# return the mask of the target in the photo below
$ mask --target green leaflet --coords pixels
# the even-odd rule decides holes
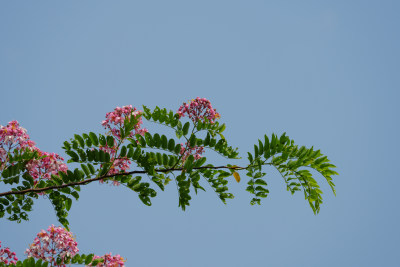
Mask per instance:
[[[255,180],[255,183],[253,184],[259,185],[263,185],[267,186],[267,184],[264,180],[260,179]]]
[[[137,160],[139,157],[141,153],[141,150],[138,146],[132,156],[133,161],[134,160]]]
[[[95,152],[94,152],[91,150],[87,149],[86,152],[87,160],[90,161],[94,161],[95,157]]]
[[[169,155],[168,167],[169,166],[174,166],[177,161],[176,157],[175,157],[171,155]]]
[[[114,138],[112,136],[108,135],[106,139],[107,141],[107,146],[109,147],[113,147],[115,142]]]
[[[92,146],[92,142],[87,134],[83,134],[85,135],[85,143],[87,147],[91,147]]]
[[[94,254],[89,254],[88,256],[87,254],[85,261],[85,265],[87,265],[92,262],[92,260],[94,256]]]
[[[86,165],[82,164],[81,163],[81,167],[84,172],[86,175],[86,176],[90,176],[91,174],[90,170],[89,169]]]
[[[193,167],[194,158],[193,155],[189,155],[189,156],[186,160],[184,164],[184,169],[186,169],[189,173]]]
[[[162,135],[161,138],[161,145],[163,149],[167,149],[168,145],[168,140],[166,136],[164,135]]]
[[[220,133],[222,133],[226,128],[225,122],[224,124],[223,124],[217,128],[217,131]]]
[[[153,138],[154,142],[154,146],[158,148],[160,148],[161,144],[161,138],[159,134],[157,133],[155,134],[154,134]]]
[[[163,159],[162,161],[165,166],[166,166],[170,165],[167,163],[169,163],[169,159],[167,154],[164,154],[162,155]]]
[[[71,149],[71,146],[69,142],[65,141],[64,141],[63,145],[64,143],[64,149],[69,150]]]
[[[180,154],[181,146],[180,144],[176,144],[174,149],[174,153],[176,154]]]
[[[184,136],[185,135],[186,136],[187,135],[189,130],[190,124],[191,123],[187,122],[184,124],[182,131]]]
[[[215,146],[217,142],[216,139],[212,138],[211,139],[209,145],[210,147],[214,147]]]
[[[77,191],[73,191],[72,193],[71,191],[71,195],[77,200],[79,199],[79,193]]]
[[[121,149],[120,153],[120,157],[125,157],[127,153],[127,147],[126,146],[122,146]]]
[[[151,118],[151,110],[147,107],[143,105],[144,114],[142,115],[148,120],[152,119]]]
[[[106,144],[106,140],[105,136],[104,136],[100,134],[99,137],[99,142],[101,146],[105,146]]]
[[[90,132],[89,135],[90,140],[91,140],[93,145],[97,147],[99,143],[99,141],[96,134],[92,132]]]
[[[204,146],[208,146],[210,143],[211,137],[209,133],[207,133],[207,135],[204,141]]]
[[[156,155],[158,165],[163,165],[163,158],[161,154],[162,153],[157,152]]]
[[[72,203],[72,199],[68,198],[67,197],[65,203],[67,211],[69,211],[71,209]]]
[[[138,134],[136,134],[136,137],[139,142],[139,143],[142,147],[146,147],[146,142],[144,138],[142,138],[144,137]]]
[[[170,139],[168,142],[168,150],[173,151],[174,151],[175,145],[175,140],[174,139]]]
[[[72,158],[70,159],[74,162],[79,162],[79,158],[78,154],[73,151],[66,151],[66,155],[67,154]]]
[[[89,169],[91,174],[95,174],[95,169],[93,165],[89,163],[88,165],[87,163],[87,165]]]
[[[263,154],[264,149],[263,144],[260,139],[259,141],[258,139],[259,145],[258,150],[259,154]]]
[[[77,151],[82,162],[85,162],[87,159],[85,151],[81,149],[78,149]]]
[[[154,146],[153,141],[153,139],[150,133],[146,132],[145,135],[146,144],[151,147],[152,147]]]
[[[258,148],[255,144],[254,147],[254,153],[256,159],[258,156]]]
[[[195,135],[193,134],[192,134],[189,140],[190,147],[195,147],[197,142],[197,139]]]
[[[206,157],[202,157],[195,162],[195,167],[199,167],[203,165],[206,161]]]
[[[85,141],[84,140],[80,135],[74,134],[75,139],[76,139],[81,147],[84,148],[85,144]]]
[[[98,151],[99,153],[99,161],[101,162],[105,162],[106,160],[106,156],[105,155],[106,153],[102,150]]]
[[[132,158],[134,151],[132,147],[130,147],[126,156],[129,158]]]

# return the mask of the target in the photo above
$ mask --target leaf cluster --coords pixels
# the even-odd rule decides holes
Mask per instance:
[[[273,133],[271,139],[264,135],[264,142],[258,139],[258,145],[254,145],[254,153],[248,153],[249,166],[247,176],[251,177],[246,190],[255,195],[250,204],[260,204],[261,198],[267,197],[269,192],[266,187],[267,183],[263,178],[266,173],[262,172],[262,166],[268,165],[273,167],[279,172],[286,184],[287,190],[293,194],[297,191],[303,191],[306,200],[308,200],[310,206],[315,214],[319,212],[322,201],[322,192],[310,169],[320,173],[326,180],[335,194],[334,184],[332,181],[332,176],[338,173],[333,169],[337,167],[330,163],[327,157],[323,155],[320,151],[313,148],[299,147],[284,133],[279,137]]]
[[[337,174],[334,170],[335,166],[318,150],[312,148],[299,147],[284,133],[279,137],[273,133],[271,139],[266,135],[254,145],[254,151],[247,153],[249,164],[241,168],[234,165],[217,166],[207,163],[206,157],[196,158],[192,155],[183,158],[182,148],[186,151],[200,146],[216,152],[227,160],[239,159],[237,148],[230,147],[222,133],[226,128],[225,124],[213,123],[207,120],[182,122],[176,113],[157,107],[152,110],[143,105],[144,111],[142,117],[151,122],[160,124],[173,129],[176,137],[169,137],[161,133],[131,134],[141,115],[126,120],[120,129],[121,140],[109,135],[91,133],[75,134],[73,138],[63,143],[65,154],[69,156],[68,163],[78,164],[78,168],[52,175],[50,180],[42,179],[36,181],[26,172],[26,162],[39,156],[34,152],[23,151],[8,155],[10,160],[1,172],[1,182],[12,185],[11,191],[0,196],[0,217],[8,216],[7,219],[15,221],[28,220],[28,212],[32,210],[33,201],[42,193],[51,201],[59,221],[68,229],[67,217],[74,200],[79,200],[80,186],[96,181],[119,183],[137,193],[140,200],[146,205],[151,206],[151,199],[157,195],[154,185],[163,191],[172,180],[176,183],[179,199],[179,206],[184,210],[190,205],[191,191],[206,190],[201,184],[202,180],[210,185],[223,203],[235,196],[229,192],[228,181],[232,174],[239,183],[240,177],[237,171],[243,170],[249,178],[246,189],[253,197],[250,204],[260,204],[262,199],[268,196],[265,167],[272,167],[280,173],[286,185],[287,190],[293,194],[297,191],[303,191],[305,197],[315,214],[319,212],[322,201],[322,192],[310,169],[321,174],[335,192],[332,176]],[[109,174],[116,159],[125,159],[131,162],[132,171]],[[112,147],[116,151],[111,156],[103,147]],[[185,139],[185,146],[180,141],[181,137]]]
[[[87,254],[89,255],[81,254],[77,254],[73,257],[64,259],[64,262],[61,261],[61,259],[57,259],[57,264],[70,264],[83,264],[87,265],[96,266],[100,263],[104,262],[104,259],[99,258],[94,260],[93,261],[94,254]],[[15,267],[47,267],[49,264],[49,262],[46,262],[41,259],[36,259],[32,257],[30,257],[22,261],[17,261],[16,264],[7,264],[7,266],[4,262],[0,262],[0,267],[4,267],[8,266]]]

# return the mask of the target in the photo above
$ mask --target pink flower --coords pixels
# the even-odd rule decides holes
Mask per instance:
[[[8,160],[8,153],[12,154],[27,150],[36,151],[39,157],[39,158],[31,160],[27,163],[26,167],[29,173],[35,181],[37,183],[39,179],[50,179],[52,174],[58,174],[58,171],[66,172],[68,168],[63,162],[64,159],[57,154],[44,152],[37,148],[27,133],[26,129],[22,128],[17,121],[10,121],[7,126],[0,126],[0,171],[4,170],[7,166]]]
[[[212,124],[214,123],[216,119],[220,118],[220,116],[212,106],[209,100],[208,100],[204,98],[197,97],[197,98],[192,100],[188,103],[183,103],[180,107],[177,112],[180,118],[185,116],[186,115],[194,122],[201,121],[205,121],[207,118]]]
[[[104,128],[109,129],[111,134],[115,137],[119,139],[121,138],[120,131],[123,126],[126,119],[131,119],[132,115],[135,118],[141,115],[142,111],[137,110],[130,105],[126,106],[116,107],[113,112],[106,113],[106,120],[103,120],[101,124]],[[143,134],[148,131],[145,129],[141,129],[142,119],[140,118],[138,122],[134,128],[134,132],[131,132],[130,137],[132,137],[136,134]]]
[[[4,263],[6,264],[10,263],[11,264],[17,264],[15,263],[19,260],[18,259],[15,255],[17,254],[15,252],[11,252],[9,248],[8,247],[1,249],[1,240],[0,242],[0,263]]]
[[[47,233],[45,230],[41,230],[37,235],[33,242],[30,246],[25,252],[29,257],[33,257],[39,259],[49,262],[53,266],[65,266],[66,261],[74,256],[74,255],[80,251],[77,247],[77,243],[71,232],[69,232],[65,229],[61,227],[54,227],[54,225],[48,226]],[[57,260],[60,260],[61,264],[56,265]]]
[[[35,147],[32,149],[38,152],[40,158],[29,161],[26,167],[29,173],[36,182],[40,179],[51,179],[51,174],[57,175],[59,171],[66,172],[68,169],[67,165],[63,161],[64,159],[57,154],[53,153],[44,152]]]
[[[113,161],[113,164],[107,174],[110,175],[117,174],[121,172],[126,172],[130,167],[131,161],[126,157],[121,158],[117,158],[117,148],[116,146],[112,147],[108,147],[107,145],[103,147],[101,145],[100,150],[101,150],[110,154],[111,161]],[[119,185],[120,183],[116,181],[113,181],[113,185]],[[105,182],[103,180],[99,180],[100,184],[101,183]],[[104,166],[102,165],[99,167],[101,168]]]
[[[195,161],[201,158],[202,156],[200,155],[204,153],[204,147],[200,146],[190,147],[186,142],[185,145],[181,144],[181,148],[180,153],[182,156],[181,160],[182,160],[183,164],[189,155],[193,155]]]
[[[126,260],[119,255],[119,254],[112,256],[112,254],[110,253],[108,254],[103,255],[105,256],[99,256],[95,255],[93,258],[93,260],[98,259],[104,259],[104,262],[102,263],[97,264],[96,266],[107,267],[122,267],[126,266],[124,264]],[[94,265],[90,265],[88,266],[92,266]]]
[[[110,131],[108,134],[114,136],[121,144],[123,141],[121,138],[121,130],[124,126],[125,120],[130,120],[139,116],[139,119],[133,130],[128,136],[132,138],[136,134],[144,135],[144,134],[149,131],[145,128],[141,128],[142,120],[141,115],[142,111],[137,110],[130,105],[126,106],[116,107],[113,112],[106,113],[106,120],[102,120],[102,126]],[[130,167],[131,161],[126,157],[118,158],[117,151],[118,147],[114,144],[113,148],[107,145],[99,147],[101,148],[99,149],[110,154],[111,161],[113,161],[113,164],[107,174],[111,175],[127,171]],[[113,181],[113,185],[119,185],[119,182]],[[101,180],[99,181],[102,183],[105,181]],[[100,166],[103,167],[103,165]]]

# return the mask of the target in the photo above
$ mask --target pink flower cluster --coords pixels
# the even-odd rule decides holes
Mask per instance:
[[[102,123],[103,127],[109,130],[111,134],[121,142],[123,141],[121,138],[121,130],[124,126],[124,120],[129,119],[135,118],[142,115],[142,111],[137,110],[130,105],[127,106],[116,107],[113,112],[106,113],[106,120],[103,120]],[[108,173],[110,175],[116,174],[121,172],[124,172],[129,169],[131,162],[127,157],[117,158],[117,146],[111,147],[107,145],[99,148],[101,150],[110,154],[112,162],[114,161],[112,166]],[[134,127],[134,131],[130,133],[129,137],[134,137],[135,133],[136,134],[144,135],[148,130],[145,128],[141,128],[142,122],[142,118],[140,117],[137,123]],[[115,185],[119,185],[119,183],[115,181],[112,183]],[[104,181],[100,180],[101,184]]]
[[[18,259],[15,252],[11,252],[9,248],[8,247],[1,249],[1,240],[0,243],[0,263],[11,264],[17,264],[15,263],[19,260]]]
[[[95,255],[93,258],[93,260],[101,258],[102,259],[104,259],[104,262],[102,263],[97,264],[96,266],[109,267],[122,267],[126,266],[124,264],[126,260],[124,260],[124,258],[117,254],[117,255],[112,256],[110,252],[109,254],[105,254],[105,255],[100,257],[100,256]],[[94,265],[90,265],[88,266],[92,266]]]
[[[194,160],[197,160],[201,158],[202,156],[200,155],[204,153],[204,147],[200,146],[190,147],[186,142],[185,145],[181,144],[181,148],[180,153],[182,156],[181,160],[183,161],[181,162],[185,162],[185,161],[189,155],[193,155],[194,156]]]
[[[121,158],[116,158],[117,156],[117,148],[115,145],[114,147],[110,147],[107,145],[105,146],[100,146],[100,150],[101,150],[110,154],[112,160],[114,160],[114,163],[110,170],[108,174],[113,174],[117,173],[122,170],[123,171],[129,169],[129,164],[131,163],[127,157]]]
[[[0,124],[0,145],[3,150],[5,146],[6,147],[10,150],[17,147],[32,147],[36,144],[33,141],[29,140],[30,138],[28,134],[27,135],[27,130],[21,127],[20,126],[18,122],[18,121],[13,120],[15,121],[10,121],[7,126],[1,126]]]
[[[26,167],[29,173],[36,182],[40,178],[46,179],[50,179],[52,174],[57,175],[59,171],[67,172],[68,168],[66,164],[63,161],[64,159],[56,153],[52,153],[44,152],[36,148],[33,149],[37,151],[40,158],[29,161]]]
[[[22,128],[16,120],[9,122],[7,126],[0,126],[0,171],[5,168],[5,164],[8,160],[8,154],[15,150],[17,150],[25,148],[29,148],[34,149],[35,143],[31,141],[26,129]]]
[[[215,111],[217,110],[213,108],[210,102],[210,101],[205,98],[196,97],[198,98],[192,100],[188,103],[183,103],[183,105],[179,107],[177,114],[178,114],[180,118],[185,116],[185,114],[189,116],[190,119],[194,122],[200,121],[204,121],[206,117],[211,123],[214,123],[216,119],[220,118],[220,114]]]
[[[25,252],[28,256],[48,262],[53,266],[61,266],[65,267],[69,260],[79,252],[78,245],[72,233],[61,227],[56,227],[52,225],[48,227],[47,231],[43,230],[40,231],[34,241]],[[125,260],[119,255],[112,256],[111,253],[102,256],[94,256],[93,260],[101,258],[105,261],[95,266],[118,267],[124,267]],[[1,259],[1,249],[0,252],[0,263]],[[10,255],[16,255],[14,253]],[[14,260],[18,260],[15,257]]]
[[[47,232],[43,230],[37,234],[37,236],[34,241],[30,246],[25,252],[28,256],[43,260],[50,263],[53,266],[66,266],[65,264],[66,260],[72,258],[79,250],[77,247],[77,243],[71,232],[69,232],[65,229],[61,227],[54,227],[54,225],[48,226]],[[57,259],[59,259],[62,265],[56,265]]]
[[[141,115],[142,111],[137,110],[130,105],[126,106],[116,107],[113,112],[106,113],[106,120],[103,120],[102,123],[103,127],[110,130],[113,136],[119,139],[121,138],[120,130],[124,125],[125,119],[131,119],[131,116],[134,116],[134,118]],[[142,123],[142,118],[140,118],[134,129],[135,133],[132,132],[130,137],[133,137],[134,134],[139,134],[143,135],[148,130],[140,127]]]
[[[122,172],[120,171],[124,172],[130,168],[131,161],[126,157],[120,158],[116,158],[117,156],[117,146],[111,147],[107,146],[100,146],[100,150],[101,150],[110,154],[111,159],[113,162],[113,164],[107,174],[110,175],[116,174]],[[113,181],[113,185],[119,185],[120,183],[116,181]],[[102,183],[104,182],[102,179],[98,182]],[[102,169],[103,165],[101,165]]]
[[[26,166],[29,173],[37,183],[40,178],[49,179],[51,178],[51,174],[56,174],[60,171],[66,172],[68,168],[66,164],[62,162],[64,159],[57,154],[44,152],[37,148],[27,133],[26,129],[22,128],[17,121],[10,121],[7,126],[0,126],[0,171],[4,169],[8,160],[8,153],[11,153],[23,150],[37,151],[40,158],[29,161]]]

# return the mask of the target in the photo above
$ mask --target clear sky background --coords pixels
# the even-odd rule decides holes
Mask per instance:
[[[221,114],[220,121],[228,124],[224,135],[233,146],[238,146],[243,157],[264,134],[285,132],[299,144],[320,148],[337,166],[337,197],[333,196],[322,177],[318,177],[325,194],[320,214],[315,216],[300,192],[293,196],[287,191],[278,173],[272,169],[267,169],[270,195],[260,206],[250,206],[251,195],[246,192],[246,177],[238,184],[232,180],[230,187],[236,198],[223,205],[209,187],[194,197],[186,213],[179,209],[176,187],[172,184],[155,198],[151,207],[144,206],[134,192],[122,187],[94,184],[84,187],[79,201],[73,204],[69,219],[82,253],[118,253],[128,259],[127,266],[155,267],[258,266],[398,266],[399,238],[399,118],[400,6],[399,1],[171,1],[21,1],[1,0],[0,7],[0,124],[5,125],[11,120],[18,120],[42,150],[63,155],[62,142],[75,134],[92,131],[103,133],[100,123],[108,112],[121,105],[164,107],[176,111],[181,103],[198,96],[208,98]],[[49,201],[43,199],[36,202],[29,222],[15,223],[0,219],[0,240],[24,258],[23,252],[33,240],[36,233],[52,224],[59,225]],[[221,164],[229,163],[209,152],[207,158]],[[169,132],[162,128],[146,124],[149,129]],[[233,163],[239,165],[247,163],[244,159]]]

